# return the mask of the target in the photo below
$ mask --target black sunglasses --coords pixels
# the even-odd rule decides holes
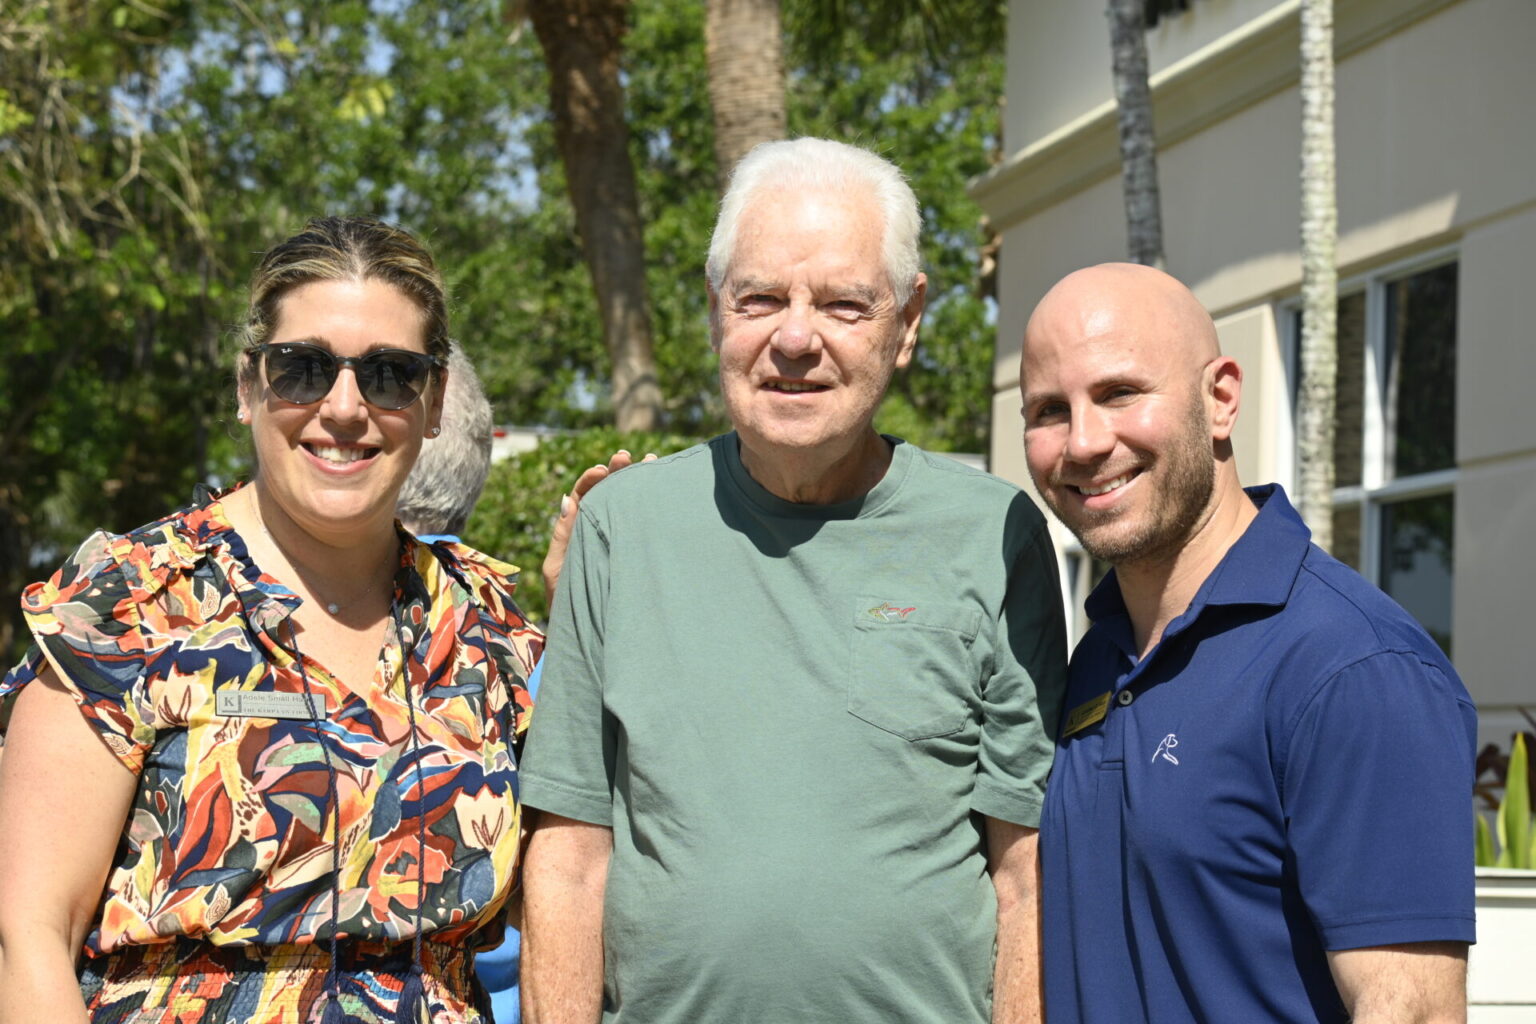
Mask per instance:
[[[408,407],[421,397],[433,367],[442,365],[441,360],[423,353],[393,348],[379,349],[357,357],[339,357],[322,347],[304,343],[269,344],[256,345],[247,350],[250,355],[264,358],[265,378],[274,393],[283,401],[304,405],[316,403],[331,392],[341,368],[350,367],[355,374],[360,394],[365,402],[380,409],[400,410]]]

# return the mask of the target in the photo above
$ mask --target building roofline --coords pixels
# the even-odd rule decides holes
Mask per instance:
[[[1259,17],[1151,76],[1158,147],[1163,150],[1299,82],[1300,0],[1286,0]],[[1120,172],[1115,101],[1110,99],[1009,155],[1001,165],[970,183],[969,192],[987,214],[996,230],[1003,230]],[[1336,8],[1335,45],[1337,61],[1461,0],[1355,0]]]

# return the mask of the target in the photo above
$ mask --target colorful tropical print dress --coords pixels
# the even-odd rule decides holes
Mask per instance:
[[[286,621],[301,600],[254,565],[218,501],[204,494],[195,506],[126,535],[94,534],[51,579],[28,587],[22,601],[35,644],[0,685],[0,700],[8,700],[50,664],[114,755],[139,776],[137,792],[86,947],[82,981],[93,1022],[108,1024],[210,1021],[317,1022],[334,995],[346,1022],[395,1022],[401,990],[414,981],[411,1016],[441,1024],[482,1021],[470,950],[500,942],[505,904],[513,888],[519,837],[514,741],[526,727],[530,704],[523,686],[543,643],[511,601],[516,569],[459,545],[420,545],[403,532],[393,611],[371,690],[357,693],[299,650]]]

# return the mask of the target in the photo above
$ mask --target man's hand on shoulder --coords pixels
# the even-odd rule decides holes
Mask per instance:
[[[1328,952],[1328,960],[1334,979],[1354,1024],[1465,1024],[1466,1020],[1466,942],[1424,942]]]

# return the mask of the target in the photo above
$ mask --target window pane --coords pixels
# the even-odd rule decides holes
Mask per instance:
[[[1455,430],[1457,265],[1446,265],[1388,284],[1386,293],[1388,370],[1386,396],[1388,463],[1395,478],[1454,466]]]
[[[1419,620],[1449,657],[1451,651],[1453,541],[1453,494],[1445,494],[1382,505],[1381,587]]]
[[[1361,506],[1355,505],[1334,508],[1332,516],[1333,540],[1331,554],[1336,558],[1359,571],[1361,567]]]
[[[1340,297],[1337,308],[1337,366],[1335,379],[1336,397],[1334,456],[1336,486],[1352,486],[1361,484],[1363,417],[1365,393],[1366,295],[1362,292]]]

